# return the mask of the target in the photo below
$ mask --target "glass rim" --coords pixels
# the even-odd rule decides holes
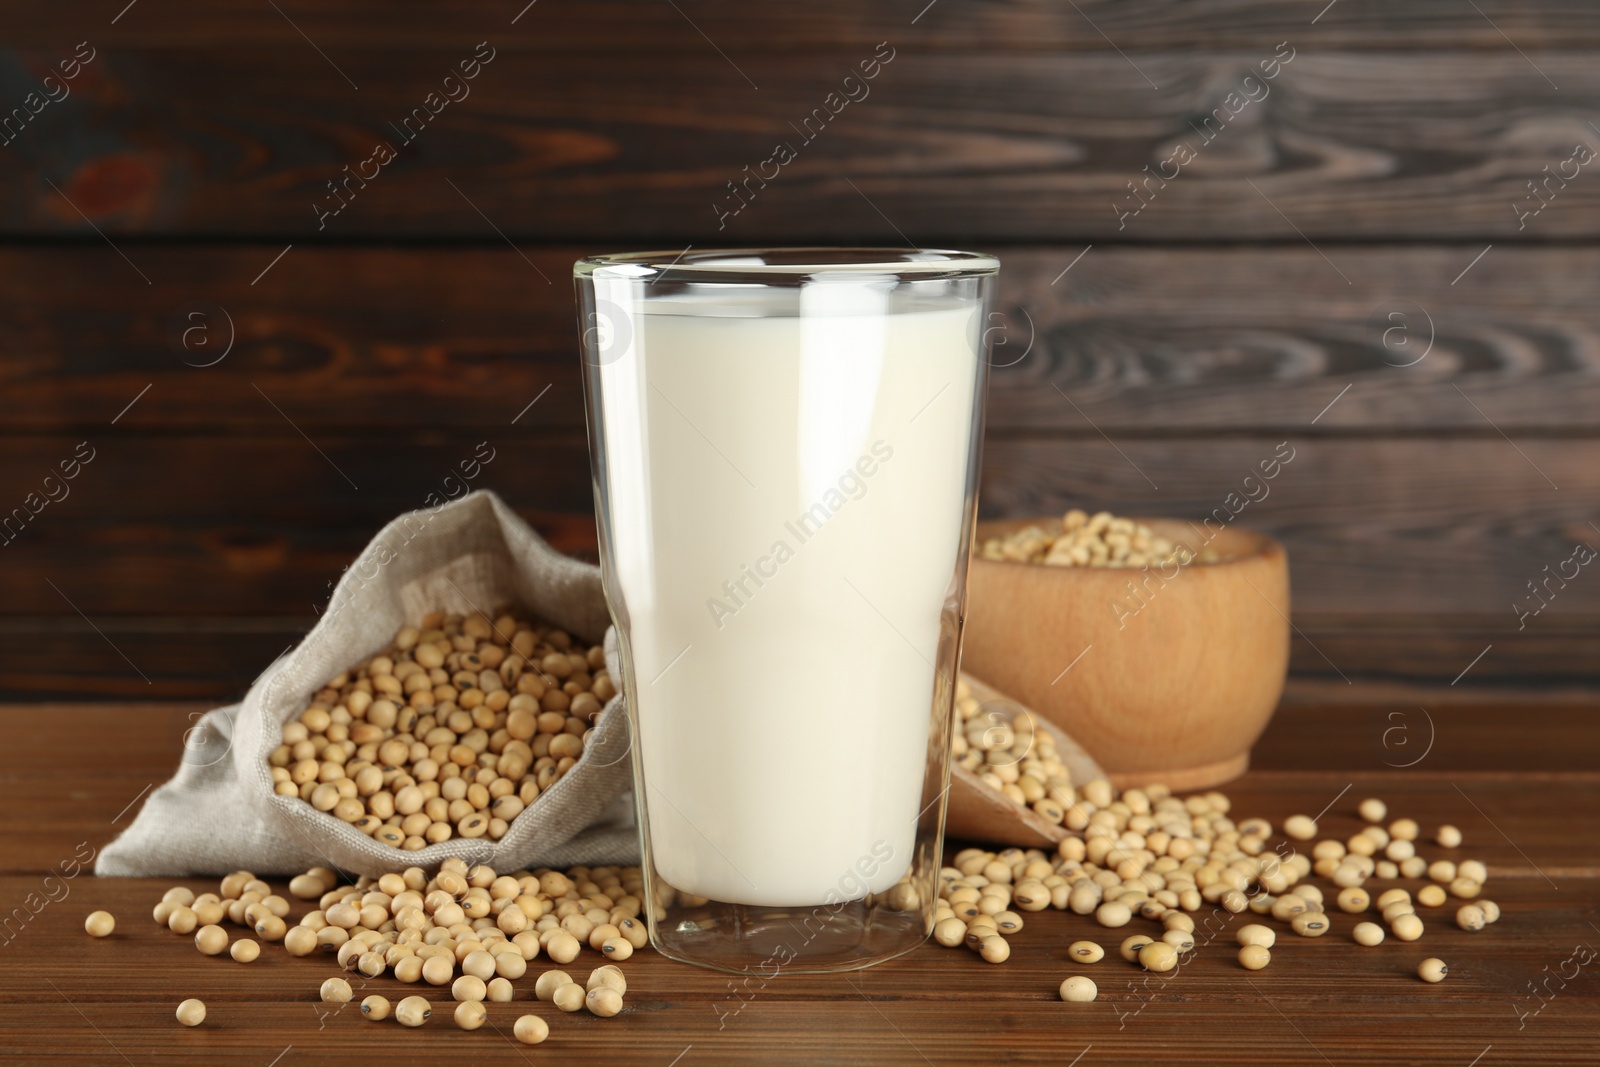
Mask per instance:
[[[811,278],[820,275],[886,274],[934,277],[965,277],[997,274],[1001,262],[991,254],[945,249],[920,249],[889,247],[781,246],[777,247],[655,251],[597,254],[577,259],[573,267],[575,277],[654,278],[680,274],[685,280],[755,275],[771,280]]]

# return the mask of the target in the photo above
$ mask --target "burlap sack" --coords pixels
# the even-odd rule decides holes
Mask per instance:
[[[411,864],[432,868],[451,855],[507,871],[524,867],[637,862],[638,848],[632,813],[628,726],[620,695],[608,702],[578,764],[515,819],[501,841],[458,838],[411,853],[390,848],[296,797],[275,796],[267,757],[280,742],[282,725],[303,712],[312,693],[349,666],[383,649],[400,628],[437,609],[463,613],[513,603],[589,642],[604,634],[612,677],[620,679],[597,567],[558,554],[491,492],[479,491],[442,505],[404,515],[384,528],[340,579],[324,616],[298,646],[267,669],[239,704],[210,711],[185,735],[183,759],[175,778],[151,793],[131,827],[98,854],[97,875],[168,876],[219,874],[245,868],[260,875],[297,873],[317,864],[356,874],[378,874]]]

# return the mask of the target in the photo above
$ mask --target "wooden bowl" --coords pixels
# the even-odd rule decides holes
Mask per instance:
[[[1278,541],[1238,527],[1207,531],[1183,521],[1143,519],[1156,533],[1219,558],[1167,571],[1056,566],[972,558],[961,667],[1053,721],[1090,752],[1120,789],[1162,781],[1176,790],[1203,788],[1232,779],[1248,768],[1250,750],[1281,698],[1289,652],[1289,584],[1286,552]],[[1052,526],[1054,519],[979,523],[977,543],[1034,524]]]

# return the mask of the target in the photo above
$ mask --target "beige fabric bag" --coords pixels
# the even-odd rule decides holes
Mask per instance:
[[[301,643],[257,678],[242,703],[208,712],[185,737],[183,759],[175,777],[150,795],[131,827],[99,853],[97,875],[138,876],[220,874],[243,868],[261,875],[297,873],[317,864],[356,874],[378,874],[412,864],[432,868],[451,855],[507,871],[525,867],[638,862],[638,845],[632,810],[628,728],[621,695],[608,702],[578,764],[515,819],[501,841],[458,838],[411,853],[381,845],[352,826],[296,798],[275,796],[267,757],[280,742],[282,725],[302,712],[311,694],[350,665],[383,649],[401,627],[436,609],[464,613],[511,602],[589,642],[604,634],[611,677],[620,678],[598,568],[558,554],[492,493],[480,490],[450,503],[404,515],[381,530],[339,581],[323,617]]]

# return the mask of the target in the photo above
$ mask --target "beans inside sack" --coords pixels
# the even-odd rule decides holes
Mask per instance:
[[[418,627],[402,628],[389,649],[340,674],[315,694],[299,718],[284,725],[282,743],[268,757],[277,794],[298,797],[398,849],[415,850],[456,837],[500,839],[512,821],[577,763],[601,709],[618,690],[606,671],[602,646],[581,647],[565,631],[520,618],[504,608],[493,615],[429,613]]]

